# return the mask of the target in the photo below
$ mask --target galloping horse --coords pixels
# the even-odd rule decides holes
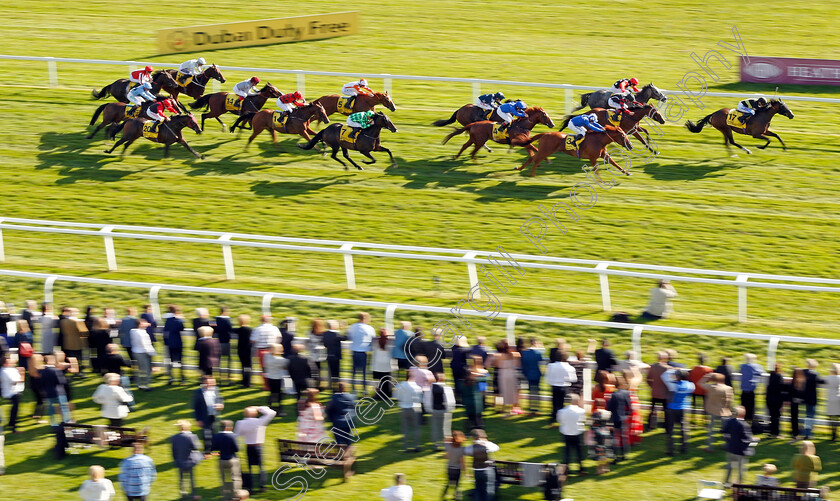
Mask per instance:
[[[735,142],[733,138],[733,131],[742,134],[749,135],[757,139],[765,139],[766,143],[757,147],[764,150],[770,143],[770,139],[766,136],[774,137],[779,140],[784,150],[786,150],[786,146],[782,139],[776,133],[769,131],[769,125],[773,116],[777,113],[790,119],[794,119],[794,115],[781,99],[771,99],[766,107],[757,109],[755,115],[748,119],[746,124],[742,124],[738,127],[727,124],[727,116],[730,112],[730,108],[724,108],[702,118],[696,123],[688,120],[685,125],[691,133],[699,133],[706,124],[710,124],[723,134],[725,146],[730,150],[730,143],[745,151],[748,154],[752,154],[750,150]]]
[[[209,112],[202,114],[201,127],[203,129],[206,118],[215,118],[222,126],[224,131],[225,125],[220,119],[219,116],[225,113],[230,112],[236,115],[240,115],[243,113],[256,112],[260,110],[269,98],[278,98],[281,94],[280,90],[269,83],[265,83],[267,84],[255,95],[247,97],[240,101],[240,106],[238,110],[228,110],[225,104],[229,92],[221,92],[205,95],[189,105],[192,109],[208,108]]]
[[[598,169],[597,160],[604,157],[609,163],[628,176],[632,175],[615,162],[606,151],[606,146],[613,141],[623,145],[627,149],[633,148],[622,130],[606,124],[604,132],[590,132],[585,135],[584,139],[577,149],[566,147],[566,138],[569,134],[558,132],[552,132],[537,135],[527,141],[528,145],[534,141],[539,141],[539,147],[537,154],[528,159],[523,165],[516,169],[521,170],[532,162],[530,176],[534,178],[538,165],[552,154],[559,151],[578,158],[588,158],[596,176],[600,177],[597,173]]]
[[[364,170],[349,157],[348,150],[357,150],[372,161],[361,160],[366,164],[372,164],[377,161],[369,153],[373,151],[384,151],[388,153],[394,167],[398,166],[390,150],[382,146],[379,137],[383,127],[396,134],[397,129],[391,120],[381,112],[376,112],[373,123],[370,127],[359,131],[354,141],[343,141],[340,134],[342,127],[348,126],[340,124],[333,124],[320,131],[306,144],[297,145],[304,150],[310,150],[319,142],[323,141],[327,146],[332,148],[331,158],[339,162],[348,170],[347,165],[336,156],[340,147],[344,157],[355,167],[359,170]]]
[[[144,102],[140,106],[139,112],[133,117],[127,117],[126,113],[132,105],[118,102],[112,102],[106,103],[98,107],[93,116],[89,124],[90,126],[94,125],[100,114],[102,114],[102,123],[92,132],[85,138],[92,139],[99,130],[108,125],[118,123],[130,118],[146,119],[146,112],[149,107],[156,102],[159,102],[168,98],[161,96],[157,96],[157,100]]]
[[[299,134],[308,142],[315,133],[309,126],[309,122],[316,114],[319,121],[329,123],[330,121],[323,107],[318,103],[313,102],[295,109],[286,117],[284,125],[278,129],[274,119],[274,115],[281,112],[270,110],[261,110],[255,114],[251,113],[250,116],[242,117],[239,120],[245,119],[250,121],[253,131],[247,142],[246,147],[264,130],[268,129],[271,133],[273,142],[277,142],[277,132],[285,134]],[[230,129],[233,132],[235,126]]]
[[[638,124],[646,115],[662,125],[666,122],[656,107],[647,104],[642,107],[634,109],[626,113],[619,113],[620,119],[618,126],[626,133],[632,133],[633,137],[637,138],[646,148],[655,154],[659,152],[651,147],[649,142],[650,138],[648,132]],[[610,109],[595,108],[586,114],[593,113],[597,115],[599,124],[606,125],[606,124],[617,125],[609,120],[609,116],[615,111]],[[572,117],[571,115],[567,115],[559,128],[561,130],[567,126]],[[641,136],[640,131],[645,133],[647,140]]]
[[[170,92],[173,98],[177,100],[178,95],[182,93],[194,99],[198,99],[204,94],[207,84],[212,78],[222,83],[226,81],[218,67],[214,64],[206,69],[201,73],[193,77],[189,84],[185,87],[178,85],[175,90]],[[156,71],[153,76],[165,71],[177,81],[178,70],[174,69]]]
[[[197,157],[203,159],[204,157],[188,145],[182,136],[182,129],[188,127],[201,135],[201,131],[193,114],[189,114],[172,116],[168,122],[159,123],[157,137],[153,138],[147,137],[151,141],[164,144],[164,157],[168,156],[170,144],[178,142]],[[144,124],[149,123],[138,119],[131,119],[119,125],[111,134],[111,140],[122,130],[123,134],[120,140],[115,143],[106,153],[112,153],[119,145],[124,144],[122,154],[124,154],[128,146],[143,135]]]
[[[554,124],[546,112],[541,107],[533,107],[525,110],[526,117],[519,118],[511,123],[504,138],[496,139],[493,133],[496,123],[489,121],[481,121],[469,124],[450,133],[443,139],[442,144],[446,144],[452,137],[468,131],[470,138],[461,148],[454,158],[456,159],[471,145],[475,145],[471,158],[475,158],[478,151],[487,141],[492,140],[501,144],[508,144],[512,146],[523,146],[528,150],[529,156],[533,156],[538,150],[529,144],[530,131],[538,124],[543,124],[553,129]]]
[[[610,90],[600,90],[594,92],[581,95],[580,102],[580,106],[573,108],[570,113],[573,113],[587,106],[591,108],[609,108],[608,101],[613,92]],[[635,94],[634,100],[644,104],[648,102],[651,98],[658,100],[661,102],[665,102],[667,98],[661,92],[658,88],[651,83],[644,86],[639,93]]]
[[[377,91],[372,95],[360,94],[356,96],[353,105],[353,112],[370,111],[374,111],[375,105],[382,105],[392,112],[397,109],[388,92],[382,93]],[[312,102],[320,103],[328,116],[338,112],[338,103],[340,98],[345,97],[335,94],[320,97]]]
[[[128,92],[130,83],[128,79],[120,79],[106,86],[99,91],[93,89],[91,93],[95,99],[100,99],[111,95],[119,102],[127,103],[128,100],[126,96]],[[156,72],[153,77],[151,94],[158,94],[162,89],[174,96],[178,92],[179,86],[173,77],[167,73],[163,72]]]
[[[486,110],[474,104],[466,104],[454,112],[450,118],[438,120],[431,124],[435,126],[443,126],[451,124],[456,121],[463,126],[480,121],[488,120],[495,122],[499,122],[502,120],[497,113],[495,108],[492,110]]]

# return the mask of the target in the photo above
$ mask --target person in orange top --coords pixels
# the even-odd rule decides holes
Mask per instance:
[[[702,423],[704,419],[704,414],[701,410],[705,408],[705,399],[706,391],[702,386],[697,383],[707,374],[713,372],[712,368],[706,365],[706,356],[701,352],[698,356],[698,365],[692,368],[689,374],[689,381],[695,385],[695,389],[692,395],[692,409],[699,409],[696,402],[699,396],[701,402],[699,415]]]
[[[341,89],[342,94],[348,96],[352,96],[349,105],[351,109],[354,104],[356,96],[360,94],[374,96],[374,91],[368,87],[368,81],[364,78],[362,78],[357,81],[348,82]]]

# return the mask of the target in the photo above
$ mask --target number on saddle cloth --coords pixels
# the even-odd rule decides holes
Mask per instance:
[[[732,110],[728,113],[726,121],[727,125],[736,128],[745,128],[746,122],[742,123],[739,119],[742,115],[742,114],[746,116],[747,122],[751,116],[738,110]]]
[[[143,125],[143,137],[152,140],[156,140],[159,134],[159,130],[158,130],[160,122],[156,121],[146,121]]]
[[[225,96],[225,107],[227,111],[239,111],[241,107],[243,99],[241,99],[237,94],[230,93]]]
[[[340,130],[339,139],[341,142],[345,142],[355,144],[355,138],[351,138],[350,135],[353,131],[353,127],[349,126],[350,125],[343,124]]]
[[[577,136],[573,134],[570,134],[565,137],[564,149],[577,149],[577,143],[576,138]]]
[[[341,113],[348,116],[353,113],[353,110],[351,102],[355,96],[348,97],[341,97],[338,99],[337,110]]]
[[[509,127],[503,130],[498,130],[505,124],[497,123],[493,125],[492,133],[493,139],[497,141],[503,140],[509,138]]]

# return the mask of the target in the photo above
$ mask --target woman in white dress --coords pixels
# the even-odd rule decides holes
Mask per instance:
[[[824,378],[824,385],[827,390],[827,396],[826,413],[831,423],[831,440],[835,442],[838,423],[840,420],[840,362],[832,364],[831,374]]]

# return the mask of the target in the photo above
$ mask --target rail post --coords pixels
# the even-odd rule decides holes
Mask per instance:
[[[49,304],[53,304],[53,287],[56,280],[58,276],[50,276],[45,280],[44,289],[44,302]]]
[[[567,114],[570,113],[574,105],[573,98],[573,92],[571,88],[564,88],[564,108]]]
[[[270,316],[271,314],[271,307],[270,305],[273,294],[268,294],[263,295],[262,300],[262,314]]]
[[[515,339],[515,324],[518,317],[517,315],[509,315],[506,320],[506,335],[507,341],[509,345],[514,346],[516,342]]]
[[[476,265],[474,262],[468,262],[467,265],[469,282],[470,288],[470,292],[473,288],[478,285],[478,281]],[[463,255],[463,259],[475,259],[477,252],[469,252]],[[475,298],[480,299],[480,293],[477,289],[474,294],[471,293],[471,297]]]
[[[642,360],[641,345],[641,336],[643,329],[643,325],[637,325],[633,327],[631,339],[632,350],[634,351],[635,355],[635,360]]]
[[[150,304],[153,310],[154,319],[161,320],[161,312],[159,302],[159,292],[162,286],[154,286],[150,288],[149,295]]]
[[[744,323],[747,321],[747,288],[743,285],[738,285],[738,323]],[[750,276],[743,274],[737,276],[735,282],[737,284],[745,284],[748,280]]]
[[[235,274],[233,258],[232,253],[232,249],[230,245],[222,245],[223,258],[225,267],[226,279],[229,280],[235,280]],[[224,242],[229,242],[231,239],[231,235],[227,234],[226,235],[220,236],[217,240]]]
[[[776,354],[779,342],[779,338],[777,336],[773,336],[768,342],[767,356],[766,371],[771,371],[775,368]]]
[[[297,73],[296,78],[297,91],[298,91],[303,95],[305,95],[305,81],[306,77],[304,73],[300,72],[301,73]]]
[[[481,84],[478,82],[474,82],[473,81],[472,86],[473,101],[477,101],[478,98],[481,94]]]
[[[389,94],[392,94],[392,79],[389,77],[385,77],[383,80],[383,90]],[[390,74],[386,74],[384,75],[388,75]]]
[[[389,304],[386,308],[385,313],[384,322],[386,330],[391,335],[394,331],[394,319],[395,313],[397,306],[393,304]]]
[[[107,264],[108,271],[117,271],[117,265],[114,245],[113,241],[113,237],[106,235],[112,231],[114,227],[108,226],[103,228],[99,231],[104,234],[103,239],[105,247]]]
[[[57,63],[52,58],[47,61],[48,73],[49,85],[54,88],[59,86],[58,85]]]
[[[346,278],[347,287],[350,291],[356,288],[354,267],[353,255],[348,252],[344,252],[344,259]],[[345,251],[349,251],[353,248],[352,244],[345,244],[340,247],[340,250]]]
[[[213,93],[216,93],[221,91],[221,84],[218,80],[214,79],[212,79],[211,88]]]
[[[607,312],[611,311],[611,300],[608,274],[599,271],[599,277],[602,300],[602,309]],[[610,263],[599,263],[596,267],[597,270],[606,270]]]

